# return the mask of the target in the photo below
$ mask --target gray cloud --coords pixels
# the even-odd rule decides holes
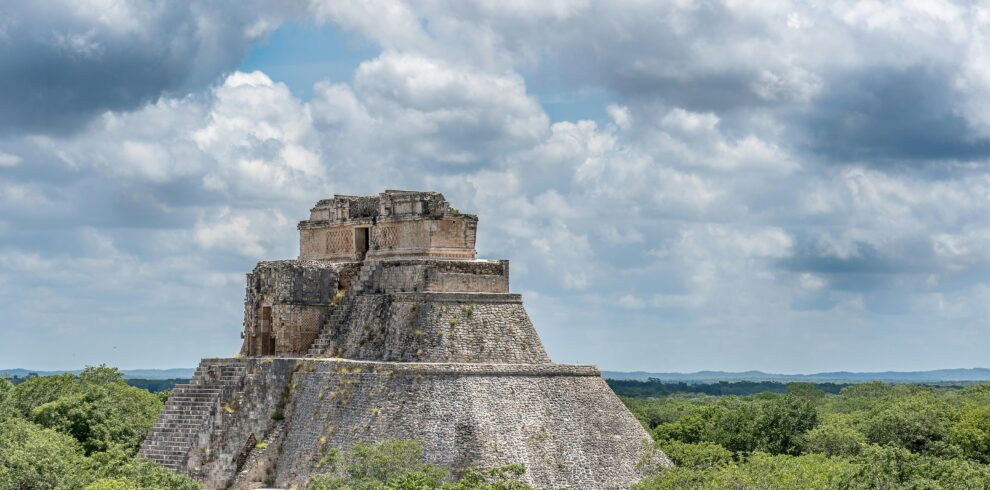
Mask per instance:
[[[623,369],[917,369],[983,361],[990,301],[989,179],[982,157],[985,125],[977,109],[990,100],[974,54],[981,45],[965,7],[948,4],[939,18],[905,4],[887,5],[883,16],[860,4],[545,2],[499,8],[488,2],[396,2],[386,15],[372,2],[313,2],[314,17],[380,44],[381,54],[359,66],[350,82],[318,84],[308,101],[259,71],[215,78],[232,56],[207,57],[183,70],[198,83],[178,82],[119,110],[76,111],[87,124],[42,136],[8,135],[0,144],[0,294],[19,306],[8,321],[63,340],[45,351],[77,368],[72,352],[86,352],[89,359],[135,366],[189,364],[204,355],[226,355],[236,350],[244,272],[258,259],[292,257],[297,248],[294,224],[317,199],[333,194],[412,188],[441,190],[458,208],[481,215],[480,254],[513,260],[513,278],[556,360]],[[618,94],[600,121],[551,121],[521,74],[534,65],[575,86],[587,85]],[[217,54],[243,51],[245,19],[279,20],[250,5],[219,29]],[[98,37],[104,53],[123,52],[129,37]],[[98,339],[128,339],[127,353],[110,353]],[[4,33],[9,42],[35,42],[7,24]],[[63,44],[99,54],[85,39],[64,38]],[[18,328],[18,345],[40,344]],[[84,326],[73,323],[81,310],[90,314]],[[173,351],[141,349],[144,345],[176,346]],[[0,356],[18,360],[26,348]]]
[[[0,116],[0,132],[60,133],[75,130],[100,113],[135,109],[164,95],[198,90],[215,81],[219,75],[236,67],[249,45],[276,27],[281,20],[277,9],[265,6],[266,2],[169,2],[152,5],[129,1],[97,2],[49,0],[40,2],[16,1],[5,6],[0,34]]]
[[[813,101],[804,118],[797,120],[808,141],[807,153],[840,161],[861,161],[880,165],[907,162],[922,164],[944,160],[980,160],[990,156],[990,139],[978,134],[956,108],[961,102],[952,86],[952,74],[934,67],[914,66],[905,69],[877,67],[851,72],[834,73],[821,94]]]

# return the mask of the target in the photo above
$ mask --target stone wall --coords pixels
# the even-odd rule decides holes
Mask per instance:
[[[500,261],[478,260],[464,261],[429,259],[419,259],[405,260],[399,259],[383,261],[373,280],[370,291],[380,293],[411,292],[427,291],[438,292],[476,292],[507,293],[509,289],[508,261]]]
[[[242,354],[249,355],[297,355],[307,349],[319,332],[339,288],[346,287],[357,273],[359,264],[311,260],[262,261],[247,276]]]
[[[356,247],[356,230],[368,229],[368,257],[377,258],[425,256],[465,259],[473,259],[475,255],[476,221],[454,217],[431,219],[394,219],[356,220],[339,223],[334,222],[320,223],[303,222],[299,225],[300,237],[300,259],[360,261]]]
[[[474,259],[478,217],[452,209],[441,194],[433,192],[417,192],[388,190],[376,196],[336,196],[332,199],[319,201],[310,213],[310,219],[299,222],[301,259],[362,260],[366,257],[377,258],[424,256],[466,259]],[[367,234],[366,250],[358,243],[364,243],[364,234]]]
[[[627,488],[640,477],[635,468],[648,434],[610,390],[594,366],[543,364],[484,364],[377,362],[336,359],[251,358],[247,359],[204,359],[191,385],[217,391],[208,404],[191,405],[179,396],[169,402],[170,411],[185,407],[186,418],[201,415],[206,422],[184,442],[179,452],[187,455],[177,470],[201,482],[205,490],[228,488],[237,480],[243,489],[252,481],[299,489],[316,469],[316,465],[331,448],[346,450],[356,443],[398,438],[422,441],[428,462],[461,470],[468,467],[489,468],[516,462],[527,467],[526,480],[538,488]],[[158,461],[154,448],[174,438],[168,431],[150,435],[141,453]],[[236,376],[215,374],[218,367],[235,368]],[[164,417],[158,425],[166,428],[175,423]]]
[[[189,476],[203,483],[204,488],[227,488],[232,482],[258,441],[264,441],[279,420],[285,417],[286,406],[290,401],[291,391],[289,387],[294,372],[298,365],[295,359],[240,359],[246,369],[237,391],[225,396],[215,409],[215,415],[207,444],[202,444],[192,449],[187,467]]]
[[[367,360],[423,362],[498,363],[549,363],[549,359],[523,306],[519,294],[462,293],[438,293],[424,292],[365,295],[357,296],[348,321],[332,334],[326,352],[327,356]]]
[[[275,355],[297,355],[307,350],[317,336],[329,312],[329,308],[325,305],[307,305],[283,304],[273,306],[273,313],[275,344]]]
[[[548,365],[440,365],[405,363],[365,363],[337,360],[309,360],[294,376],[293,423],[289,425],[277,467],[275,483],[286,488],[302,484],[330,448],[345,450],[357,442],[399,438],[423,441],[428,462],[460,469],[471,467],[489,468],[517,462],[527,467],[526,480],[538,488],[627,488],[640,477],[634,467],[649,436],[592,367]]]

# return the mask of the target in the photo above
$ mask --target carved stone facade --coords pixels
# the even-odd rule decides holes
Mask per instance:
[[[518,294],[509,293],[509,261],[474,259],[476,217],[454,211],[440,193],[387,191],[376,196],[340,196],[317,203],[308,220],[300,223],[300,259],[259,263],[247,277],[242,358],[204,359],[190,384],[177,386],[156,426],[142,446],[141,454],[200,481],[206,489],[255,488],[263,484],[302,489],[322,457],[333,449],[347,450],[353,443],[396,438],[420,440],[430,463],[461,469],[520,463],[526,467],[525,479],[538,488],[629,488],[639,477],[636,468],[649,435],[608,388],[596,367],[552,364]]]
[[[360,260],[399,257],[434,257],[470,259],[475,257],[475,245],[477,216],[463,214],[450,207],[442,195],[434,192],[417,192],[388,190],[376,196],[336,196],[332,199],[319,201],[310,212],[310,219],[299,223],[301,259]]]

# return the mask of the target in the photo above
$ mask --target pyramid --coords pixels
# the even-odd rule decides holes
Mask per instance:
[[[278,487],[301,488],[330,449],[346,450],[356,443],[406,438],[423,442],[427,462],[453,468],[455,473],[470,467],[489,468],[515,463],[526,466],[525,480],[536,488],[555,489],[629,488],[640,476],[636,470],[650,436],[613,393],[594,366],[552,364],[524,308],[521,296],[509,292],[509,262],[475,258],[477,217],[452,208],[441,193],[388,190],[373,196],[338,196],[317,202],[308,219],[299,223],[300,251],[298,260],[261,261],[247,277],[242,351],[237,357],[203,359],[189,384],[175,386],[159,419],[142,446],[139,454],[202,483],[205,489]]]

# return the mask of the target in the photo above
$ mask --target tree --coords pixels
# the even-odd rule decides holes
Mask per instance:
[[[755,423],[755,431],[757,442],[756,449],[773,454],[787,454],[796,455],[800,453],[801,439],[802,434],[817,425],[817,411],[812,397],[789,394],[769,401],[763,404]]]
[[[962,459],[945,459],[913,453],[904,448],[867,445],[861,455],[851,460],[858,465],[858,470],[849,480],[848,488],[874,490],[914,488],[949,489],[990,489],[990,467]]]
[[[719,444],[732,451],[753,451],[757,445],[755,423],[757,418],[759,401],[749,401],[731,404],[723,403],[693,407],[691,411],[674,422],[659,424],[653,432],[654,440],[673,440],[689,443],[709,442]]]
[[[525,473],[522,465],[510,465],[483,471],[471,468],[466,470],[462,478],[454,482],[445,482],[450,473],[448,469],[427,464],[423,461],[423,444],[417,441],[403,440],[387,440],[374,443],[357,443],[350,451],[344,452],[333,449],[320,462],[321,472],[312,476],[306,488],[310,490],[332,490],[336,489],[361,490],[532,490],[519,479]]]
[[[757,451],[743,461],[707,468],[677,467],[668,469],[657,475],[650,475],[634,487],[638,490],[692,490],[701,488],[709,490],[774,489],[830,490],[837,488],[847,488],[844,484],[857,469],[854,465],[846,461],[828,458],[821,455],[806,455],[802,456],[772,455]]]
[[[130,448],[118,446],[112,446],[108,450],[92,454],[91,458],[94,468],[94,477],[99,479],[90,485],[96,485],[98,490],[116,490],[115,484],[124,489],[132,488],[123,485],[129,485],[142,490],[196,490],[200,488],[199,484],[188,478],[177,474],[170,471],[163,466],[143,458],[132,457]]]
[[[809,452],[819,453],[829,456],[850,456],[859,454],[862,446],[866,444],[866,437],[845,417],[836,414],[827,418],[819,425],[806,433],[803,437],[804,449]]]
[[[428,465],[423,461],[423,446],[421,442],[406,440],[390,440],[376,443],[359,443],[354,445],[350,451],[344,453],[334,448],[321,460],[320,465],[324,473],[315,475],[307,488],[315,490],[347,489],[383,489],[390,484],[394,485],[402,482],[404,488],[438,488],[447,476],[446,470]]]
[[[73,438],[49,429],[45,429],[23,419],[13,418],[0,423],[0,488],[8,489],[57,490],[76,490],[84,486],[88,478],[88,461],[83,455],[81,446]]]
[[[84,386],[83,391],[59,398],[36,407],[30,413],[31,420],[41,425],[75,437],[83,446],[87,454],[105,450],[114,445],[120,445],[134,452],[154,424],[163,407],[158,397],[148,391],[127,386],[116,370],[103,367],[89,368],[80,375]]]
[[[933,442],[946,440],[953,421],[953,411],[949,405],[929,391],[922,391],[911,395],[895,398],[878,410],[873,411],[864,424],[863,430],[869,443],[881,445],[892,444],[918,453],[932,448]]]
[[[101,479],[87,485],[83,490],[142,490],[132,481],[121,478],[107,478],[105,479]]]
[[[3,403],[12,415],[28,418],[33,409],[43,404],[51,402],[60,398],[82,392],[82,387],[77,378],[71,374],[50,376],[33,376],[28,378],[23,382],[15,386],[9,393]]]
[[[990,464],[990,405],[979,405],[966,408],[959,420],[952,427],[950,433],[950,440],[956,445],[961,448],[965,456],[974,460]]]
[[[720,468],[731,464],[734,460],[732,452],[717,444],[707,442],[695,443],[686,443],[670,440],[657,442],[656,448],[660,449],[678,467],[705,470]],[[649,464],[647,459],[641,466],[641,470],[660,472],[665,470],[661,467]]]
[[[2,404],[5,399],[10,391],[13,390],[14,385],[6,378],[0,377],[0,404]]]
[[[13,410],[6,401],[9,396],[13,392],[14,386],[7,378],[0,378],[0,421],[15,415]]]
[[[123,375],[117,368],[109,367],[105,364],[101,364],[98,366],[88,366],[80,373],[79,378],[84,386],[103,386],[113,384],[124,384],[125,380]]]

